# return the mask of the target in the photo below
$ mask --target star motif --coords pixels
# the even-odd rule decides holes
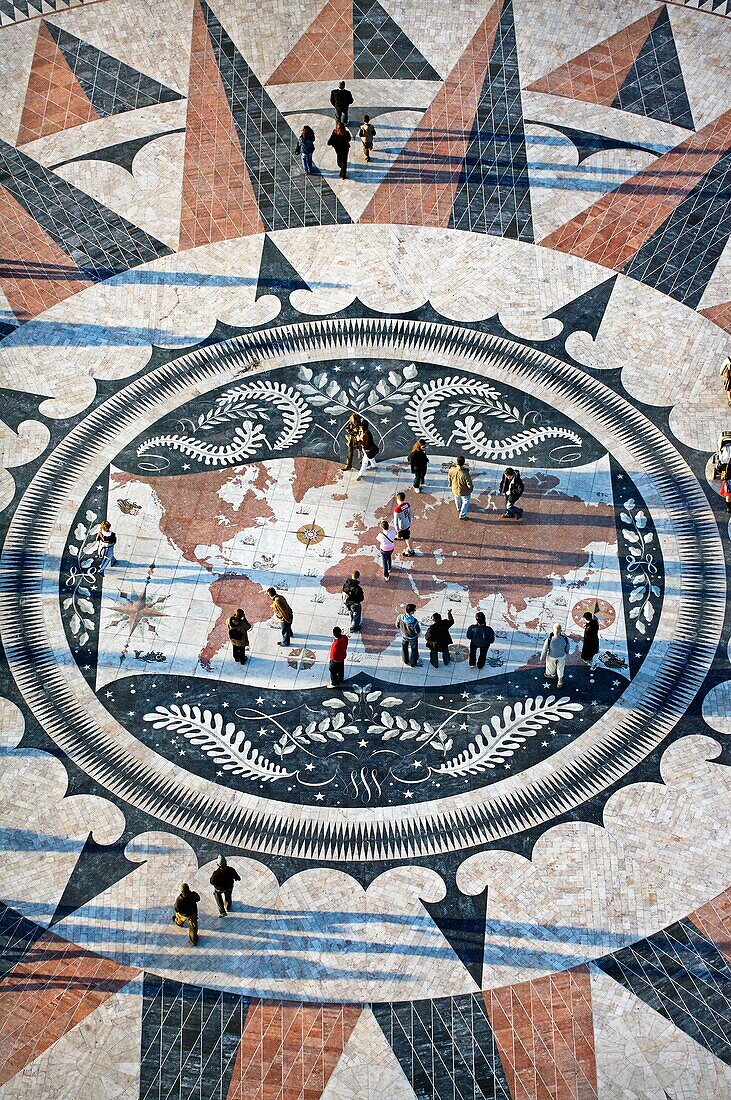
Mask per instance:
[[[549,743],[549,742],[544,741],[540,743],[542,747],[548,747]]]
[[[422,766],[422,761],[420,760],[414,760],[411,766],[416,769],[421,768]]]
[[[502,701],[504,697],[502,696],[504,695],[498,695],[495,697],[497,701]]]
[[[257,696],[256,702],[259,706],[259,704],[263,704],[264,700],[263,697],[259,696],[258,698]]]
[[[357,743],[359,747],[367,747],[368,743],[366,740],[361,740]]]
[[[314,764],[310,762],[305,765],[305,770],[310,771],[314,771]]]
[[[219,770],[219,771],[216,772],[216,777],[221,777],[223,774],[223,772]]]
[[[106,692],[105,695],[106,698],[111,699],[113,698],[112,693],[110,692]]]
[[[508,763],[505,763],[504,766],[505,769],[509,770],[512,768],[512,764]]]
[[[322,792],[318,792],[315,797],[316,801],[320,802],[324,800],[324,796]]]
[[[331,425],[334,425],[336,422],[337,421],[333,418],[332,418],[327,422]]]
[[[598,701],[594,700],[592,700],[590,704],[592,707],[598,705]]]
[[[537,461],[537,457],[536,456],[532,456],[534,457],[529,458],[529,462],[534,463],[538,462]]]
[[[191,467],[190,464],[185,463],[187,464],[183,464],[182,469],[185,471],[190,470]]]
[[[184,756],[185,754],[185,750],[181,749],[178,754],[180,756]]]
[[[266,728],[262,727],[256,732],[260,735],[265,735],[267,731]]]
[[[461,694],[461,698],[466,699],[470,697],[470,693],[464,690]]]
[[[183,697],[183,693],[181,692],[176,692],[175,694],[175,698],[179,698]]]
[[[131,710],[127,712],[128,716],[134,716],[135,714],[134,710]]]
[[[620,686],[621,681],[618,679],[614,679],[612,682],[612,686],[615,687]]]
[[[226,701],[221,704],[222,709],[226,709],[229,708],[230,704]]]
[[[413,792],[409,790],[405,792],[405,797],[408,798],[412,798],[413,796]]]
[[[459,726],[460,731],[467,730],[467,728],[468,728],[466,723],[461,723]]]

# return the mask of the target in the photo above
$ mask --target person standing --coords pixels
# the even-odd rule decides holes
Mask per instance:
[[[523,514],[523,509],[517,506],[517,501],[524,493],[524,484],[519,472],[508,466],[502,476],[499,488],[499,493],[505,496],[505,511],[502,518],[521,518]]]
[[[720,486],[720,492],[725,502],[727,512],[731,514],[731,463],[730,461],[722,471]]]
[[[274,615],[280,623],[282,640],[276,644],[286,647],[290,645],[292,636],[293,613],[291,607],[283,596],[277,593],[274,588],[268,588],[267,593],[272,600],[271,609]]]
[[[384,579],[389,581],[392,565],[392,556],[395,546],[396,533],[389,525],[388,521],[383,520],[380,525],[380,530],[376,539],[381,555],[383,567]]]
[[[240,607],[227,621],[227,625],[229,636],[233,649],[233,658],[235,662],[243,664],[247,661],[246,650],[249,645],[248,631],[252,628],[243,611]]]
[[[300,134],[297,146],[297,150],[301,156],[301,160],[304,173],[308,175],[312,175],[314,170],[313,161],[313,156],[315,148],[315,134],[311,127],[305,125]]]
[[[360,127],[358,135],[361,141],[365,161],[370,162],[373,145],[373,140],[376,134],[376,129],[370,122],[370,117],[366,114]]]
[[[451,659],[448,646],[453,643],[449,630],[454,624],[454,618],[450,609],[445,620],[436,611],[432,616],[432,621],[426,632],[425,641],[429,652],[431,665],[436,668],[439,663],[439,654],[441,653],[444,665],[448,665]]]
[[[481,669],[485,666],[488,650],[495,640],[495,634],[492,628],[487,624],[485,614],[479,610],[475,616],[476,621],[467,628],[466,634],[469,641],[469,667]]]
[[[449,470],[447,476],[448,483],[453,494],[459,520],[466,520],[470,505],[470,500],[473,489],[473,482],[469,469],[465,464],[464,456],[458,456]]]
[[[340,627],[333,627],[333,641],[331,644],[329,656],[329,668],[332,688],[341,688],[344,678],[345,659],[347,654],[348,642],[348,637],[344,635]]]
[[[593,666],[594,659],[599,651],[599,621],[595,615],[588,611],[583,614],[584,628],[581,655],[581,659]]]
[[[416,604],[410,603],[405,606],[405,610],[395,620],[401,638],[402,652],[402,664],[411,667],[419,667],[422,663],[419,658],[418,649],[418,639],[421,632],[421,627],[415,615]]]
[[[214,870],[209,880],[214,889],[214,897],[221,917],[225,917],[232,907],[232,893],[235,882],[240,881],[240,877],[236,870],[228,864],[225,856],[221,854],[217,857],[217,866]]]
[[[376,467],[375,457],[379,452],[379,448],[374,439],[369,424],[363,419],[360,425],[357,441],[362,453],[362,461],[360,470],[355,480],[360,480],[367,469]]]
[[[346,89],[345,81],[340,81],[338,87],[332,90],[330,96],[330,102],[335,111],[335,118],[337,122],[347,125],[349,109],[353,102],[353,97],[351,92]]]
[[[560,624],[555,624],[552,631],[545,640],[540,657],[545,663],[545,671],[547,679],[557,678],[557,688],[563,687],[563,679],[565,671],[566,659],[570,650],[570,644],[568,639],[564,634]]]
[[[174,903],[173,912],[174,922],[180,927],[185,927],[187,922],[190,943],[194,946],[198,944],[198,903],[201,897],[198,893],[191,891],[187,883],[181,883],[179,893]]]
[[[354,452],[360,449],[359,437],[362,422],[361,417],[357,414],[353,413],[347,422],[345,428],[345,433],[347,448],[346,464],[342,468],[344,471],[351,470],[353,466],[353,462]]]
[[[417,439],[414,444],[409,455],[409,463],[411,471],[413,475],[413,485],[416,492],[421,493],[425,480],[429,460],[425,451],[423,439]]]
[[[410,557],[415,556],[411,543],[411,536],[412,510],[410,504],[406,501],[404,492],[399,492],[396,496],[396,502],[394,510],[394,525],[398,540],[404,542],[406,547],[402,555],[404,557]]]
[[[97,552],[100,558],[99,573],[103,575],[109,565],[116,566],[116,561],[114,550],[117,540],[116,534],[112,531],[111,524],[108,520],[104,520],[99,526],[96,537],[97,547]]]
[[[349,131],[344,123],[338,121],[329,139],[327,144],[334,149],[341,179],[347,179],[347,166],[351,140],[351,136]]]
[[[360,572],[356,569],[342,586],[342,593],[344,597],[345,606],[350,615],[351,625],[351,633],[360,632],[362,620],[362,606],[364,599],[364,592],[360,582]]]

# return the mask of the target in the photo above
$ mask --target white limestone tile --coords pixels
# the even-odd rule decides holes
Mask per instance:
[[[678,5],[669,5],[667,9],[669,16],[679,60],[696,130],[701,129],[729,109],[728,89],[731,78],[731,20],[720,19],[707,12],[688,10]]]
[[[264,83],[284,59],[323,8],[323,0],[259,0],[255,5],[246,0],[215,0],[210,6],[227,33],[260,80]]]
[[[645,145],[661,153],[666,152],[688,138],[689,132],[684,128],[650,118],[602,105],[526,89],[524,84],[522,99],[524,120],[547,125],[557,124],[635,144]]]
[[[173,249],[178,245],[183,178],[185,134],[169,134],[148,143],[135,157],[132,174],[119,165],[103,160],[89,160],[72,162],[58,168],[58,174],[64,179]]]
[[[107,1100],[131,1100],[138,1096],[140,1077],[140,1050],[143,1001],[141,979],[136,979],[123,987],[0,1088],[1,1100],[23,1100],[31,1096],[42,1097],[46,1100],[97,1100],[102,1096]]]
[[[470,43],[492,5],[492,0],[463,0],[458,4],[446,4],[438,0],[425,0],[417,4],[407,0],[386,0],[384,7],[442,78],[446,78]]]
[[[5,753],[5,751],[14,749],[19,745],[24,733],[25,723],[22,712],[18,706],[7,698],[0,698],[0,752]]]
[[[369,107],[388,106],[426,110],[442,86],[439,82],[422,80],[370,78],[347,80],[347,85],[355,100],[349,111],[350,124],[360,120],[363,111]],[[314,81],[305,83],[273,84],[267,86],[266,91],[276,106],[290,121],[297,133],[301,127],[290,120],[294,112],[323,110],[325,114],[314,114],[316,136],[329,136],[334,126],[334,113],[329,99],[333,81]]]
[[[704,1047],[643,1001],[595,966],[590,966],[590,977],[598,1092],[602,1100],[666,1100],[669,1095],[675,1100],[719,1100],[731,1094],[731,1068],[716,1058]]]
[[[725,247],[706,287],[697,310],[706,309],[726,302],[731,300],[731,237],[727,242]]]
[[[187,94],[193,8],[189,0],[135,0],[131,3],[126,0],[108,0],[103,4],[92,4],[49,15],[50,22],[183,95]]]
[[[185,127],[186,122],[187,102],[182,99],[174,102],[155,104],[133,111],[101,118],[39,138],[22,146],[22,151],[46,167],[51,168],[73,158],[134,139]]]
[[[597,957],[662,928],[722,892],[728,880],[725,854],[719,849],[718,837],[731,830],[731,779],[726,768],[712,762],[721,752],[720,746],[710,738],[690,736],[669,747],[662,758],[661,771],[664,785],[641,783],[624,788],[609,799],[604,812],[605,828],[581,821],[550,828],[537,842],[530,860],[506,851],[482,853],[469,858],[460,870],[460,886],[472,894],[488,885],[488,917],[483,984],[490,988],[535,977]]]
[[[415,1095],[402,1067],[370,1008],[366,1008],[360,1016],[324,1089],[321,1100],[416,1100]]]
[[[10,468],[23,465],[36,459],[46,448],[50,440],[50,434],[46,425],[34,420],[24,421],[18,425],[17,431],[13,431],[0,419],[0,510],[8,505],[12,499],[15,487],[15,481],[9,472]]]
[[[710,727],[716,731],[725,735],[731,734],[731,679],[717,685],[711,689],[703,700],[702,709],[703,718]]]
[[[0,109],[0,139],[15,145],[26,96],[27,87],[40,24],[40,20],[34,20],[3,28],[0,34],[0,74],[2,74],[2,97]]]

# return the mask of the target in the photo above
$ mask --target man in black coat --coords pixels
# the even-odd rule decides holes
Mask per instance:
[[[503,514],[504,518],[513,518],[520,519],[523,514],[523,509],[517,506],[517,502],[524,493],[524,484],[518,471],[508,466],[502,477],[499,489],[500,494],[504,494],[506,510]]]
[[[240,877],[235,869],[228,865],[224,855],[218,855],[217,866],[210,878],[210,882],[214,889],[214,895],[219,911],[220,916],[226,916],[232,907],[232,893],[235,881],[240,881]]]
[[[342,586],[342,592],[346,608],[350,614],[351,622],[351,633],[360,631],[362,619],[362,604],[364,600],[364,592],[360,582],[360,572],[356,569]]]
[[[437,611],[432,616],[432,621],[425,634],[425,641],[429,651],[431,666],[438,667],[439,662],[439,654],[441,653],[444,665],[448,665],[451,659],[448,646],[453,642],[449,630],[454,624],[454,618],[450,609],[445,620]]]
[[[345,81],[340,81],[338,87],[332,90],[330,96],[330,102],[335,110],[335,116],[336,122],[341,122],[347,126],[349,108],[353,101],[352,93],[346,89]]]
[[[198,904],[201,896],[196,892],[191,891],[187,883],[181,883],[180,890],[174,904],[173,920],[180,927],[184,927],[187,922],[190,943],[194,946],[198,944]]]

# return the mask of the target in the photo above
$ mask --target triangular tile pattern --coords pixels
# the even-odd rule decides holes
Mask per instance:
[[[478,895],[466,895],[455,886],[447,890],[446,897],[439,902],[432,902],[422,899],[422,904],[452,949],[468,971],[478,987],[482,985],[486,924],[486,916],[488,892],[487,887]]]
[[[643,48],[663,8],[658,8],[605,40],[529,85],[528,90],[609,106],[613,103]]]
[[[583,966],[532,981],[484,992],[485,1003],[513,1100],[533,1100],[536,1096],[546,1100],[597,1100],[597,1084],[590,979],[588,969]]]
[[[710,170],[656,232],[638,251],[624,268],[624,273],[693,308],[699,304],[731,234],[731,152],[727,152]]]
[[[445,228],[449,226],[454,198],[487,70],[501,12],[502,0],[496,0],[467,48],[439,91],[360,218],[360,222],[427,225]]]
[[[179,93],[93,46],[80,40],[55,24],[45,23],[51,35],[99,116],[104,117],[126,112],[161,103],[173,102],[184,98]]]
[[[579,256],[620,272],[711,169],[731,143],[731,112],[730,110],[670,151],[539,242],[544,246]]]
[[[13,911],[4,907],[0,919],[0,941],[7,956],[3,964],[5,971],[0,979],[0,1085],[6,1082],[138,975],[138,971],[92,954],[77,946],[39,929]]]
[[[635,62],[621,86],[612,107],[693,130],[694,123],[675,43],[668,9],[663,7]]]
[[[731,334],[731,300],[726,302],[702,309],[699,312],[705,316],[718,326]]]
[[[17,138],[19,145],[98,119],[99,115],[87,96],[52,37],[45,23],[41,21]]]
[[[272,294],[279,295],[283,302],[287,301],[291,293],[296,290],[312,290],[308,284],[267,234],[264,238],[255,293],[255,301],[265,296]]]
[[[169,248],[126,220],[7,143],[0,140],[0,166],[4,187],[76,265],[84,278],[99,281],[170,253]]]
[[[688,918],[705,937],[716,945],[729,964],[731,964],[731,887],[722,894],[690,914]],[[728,318],[731,323],[731,303],[723,303],[722,305],[701,311],[707,316],[711,313],[713,308],[724,309],[728,312]]]
[[[354,75],[358,78],[377,78],[439,80],[439,75],[423,56],[413,43],[377,0],[353,0],[353,27]]]
[[[263,228],[251,183],[200,5],[194,3],[179,246],[180,251],[201,245],[262,232]]]
[[[237,994],[204,988],[146,974],[144,979],[139,1100],[226,1100],[249,1004],[248,999]]]
[[[268,83],[273,85],[290,83],[350,79],[354,74],[353,11],[353,0],[329,0],[326,5],[270,77]]]
[[[725,1063],[731,1064],[731,1034],[728,1023],[731,1018],[731,969],[715,945],[701,935],[687,918],[649,937],[596,962],[596,966],[667,1018]]]
[[[0,187],[0,255],[9,258],[0,260],[0,284],[9,304],[20,322],[27,321],[54,305],[91,285],[82,275],[78,268],[20,204],[5,189]]]
[[[345,1005],[314,1005],[257,1001],[253,1003],[247,1017],[238,1057],[231,1078],[228,1100],[313,1100],[320,1097],[363,1010],[361,1006]]]
[[[533,237],[529,180],[512,0],[504,0],[499,22],[451,213],[450,227],[475,232],[533,242]]]
[[[417,1097],[466,1099],[511,1100],[507,1082],[482,996],[477,994],[466,997],[440,998],[435,1000],[373,1005],[371,1009],[403,1068]]]
[[[79,6],[89,0],[14,0],[0,0],[0,28],[5,26],[35,18],[42,14],[47,14],[51,12],[62,11]]]
[[[344,1048],[331,1077],[323,1092],[321,1100],[416,1100],[416,1096],[399,1062],[387,1041],[370,1008],[365,1008]]]
[[[278,110],[205,1],[200,0],[207,27],[256,198],[261,218],[267,231],[313,225],[348,223],[352,220],[324,177],[304,175],[294,153],[296,138],[285,118]]]
[[[685,5],[694,8],[715,13],[724,16],[731,16],[731,0],[681,0]]]

